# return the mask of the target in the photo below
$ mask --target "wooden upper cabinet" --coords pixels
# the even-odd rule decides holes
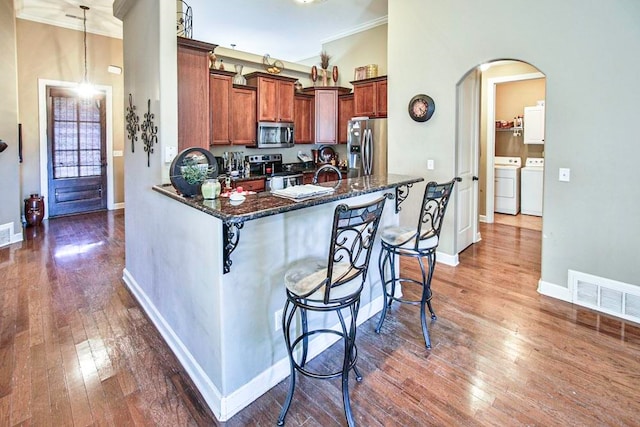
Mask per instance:
[[[347,144],[348,132],[348,122],[354,115],[354,94],[348,94],[339,96],[338,107],[339,118],[338,123],[338,142]]]
[[[314,127],[314,96],[310,95],[295,95],[294,100],[294,142],[297,144],[308,144],[313,143]]]
[[[256,133],[257,129],[256,120],[256,92],[255,88],[247,87],[233,87],[231,98],[231,110],[230,114],[231,120],[231,136],[232,144],[237,145],[256,145]]]
[[[294,122],[294,82],[298,79],[258,72],[254,72],[245,76],[247,80],[247,85],[257,87],[257,121],[282,122]]]
[[[354,85],[354,116],[366,116],[371,118],[382,117],[387,117],[387,77],[385,76],[350,82]]]
[[[302,90],[305,93],[313,93],[315,98],[314,103],[314,119],[315,123],[314,142],[317,144],[338,144],[338,98],[340,94],[348,93],[350,89],[341,87],[313,87]]]
[[[209,78],[209,52],[214,50],[217,45],[180,37],[177,37],[177,45],[178,111],[178,152],[190,147],[209,148],[210,136]]]
[[[213,145],[227,145],[231,144],[230,111],[233,81],[234,72],[215,70],[211,70],[210,74],[209,93],[209,98],[211,122],[211,127],[210,131],[211,137],[210,143]]]

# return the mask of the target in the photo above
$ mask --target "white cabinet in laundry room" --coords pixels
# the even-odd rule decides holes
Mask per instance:
[[[524,133],[523,135],[525,144],[544,144],[545,122],[545,105],[537,105],[524,108]]]

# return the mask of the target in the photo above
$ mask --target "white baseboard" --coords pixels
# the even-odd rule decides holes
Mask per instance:
[[[436,251],[436,261],[451,266],[457,266],[459,263],[459,259],[458,254],[452,255],[451,255]]]
[[[487,218],[486,215],[479,215],[479,222],[487,222]]]
[[[125,207],[125,203],[123,202],[119,203],[115,203],[113,206],[112,210],[117,210],[124,209]]]
[[[282,358],[242,387],[227,396],[223,396],[169,325],[125,267],[123,271],[123,279],[133,294],[173,352],[202,395],[209,407],[220,422],[226,421],[290,375],[290,367],[288,357]],[[339,339],[328,334],[323,334],[309,342],[309,360],[315,357]],[[382,295],[360,308],[357,321],[358,326],[382,310],[383,298]],[[337,322],[332,328],[338,330],[340,326]]]
[[[555,298],[564,301],[572,303],[572,297],[571,292],[568,287],[555,284],[541,280],[539,280],[537,290],[540,294]]]
[[[23,234],[21,231],[20,233],[16,233],[11,236],[11,243],[15,243],[23,241]]]
[[[216,417],[220,417],[221,413],[222,395],[211,381],[197,361],[193,357],[186,347],[172,329],[143,290],[142,290],[126,267],[123,271],[123,279],[133,294],[164,339],[176,356],[202,395],[208,405]]]

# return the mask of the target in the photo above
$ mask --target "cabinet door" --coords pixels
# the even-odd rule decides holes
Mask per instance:
[[[361,116],[374,117],[376,113],[374,107],[375,103],[376,87],[375,82],[370,82],[366,83],[360,84],[354,86],[354,110],[355,116]]]
[[[211,127],[211,139],[210,143],[213,145],[227,145],[231,144],[230,120],[230,110],[232,79],[228,76],[210,74],[210,91]]]
[[[264,78],[258,78],[258,94],[257,98],[258,106],[258,112],[257,117],[258,121],[269,121],[273,122],[278,121],[278,93],[279,95],[278,81],[274,79]]]
[[[257,180],[248,180],[244,181],[236,182],[234,186],[235,187],[241,186],[243,189],[243,191],[251,191],[260,192],[265,191],[265,179],[259,179]]]
[[[348,95],[342,96],[339,97],[338,106],[339,115],[338,126],[338,143],[347,143],[348,131],[348,122],[354,115],[354,97],[352,93]]]
[[[278,81],[278,121],[283,122],[294,122],[294,82]]]
[[[209,134],[210,128],[209,97],[209,60],[207,52],[200,51],[184,47],[179,45],[177,56],[178,98],[178,151],[191,147],[200,147],[208,149],[210,138]]]
[[[314,98],[311,96],[295,96],[294,101],[294,142],[297,144],[306,144],[313,143],[313,122],[314,124],[313,115],[313,106]]]
[[[232,92],[230,118],[231,122],[231,128],[232,144],[237,145],[254,145],[256,142],[256,131],[257,127],[256,120],[256,90],[233,88]]]
[[[337,144],[338,102],[338,93],[334,90],[321,90],[319,89],[315,91],[315,143],[332,144]]]
[[[525,144],[544,144],[545,122],[545,110],[543,106],[524,107],[524,124],[523,135]]]
[[[387,117],[387,80],[376,82],[375,101],[375,115],[380,118]]]

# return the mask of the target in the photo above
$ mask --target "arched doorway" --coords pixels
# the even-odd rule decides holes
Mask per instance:
[[[479,66],[469,71],[460,81],[457,86],[456,176],[461,177],[456,194],[456,254],[460,252],[470,245],[480,240],[479,222],[494,222],[494,159],[496,155],[519,157],[523,166],[529,156],[544,157],[544,145],[535,145],[524,144],[524,136],[522,130],[515,132],[512,126],[496,131],[496,121],[508,122],[519,115],[523,116],[525,105],[535,105],[545,99],[545,75],[532,65],[521,61],[509,60],[500,60]],[[502,84],[521,86],[512,90],[510,97],[496,96]],[[518,192],[520,186],[518,170]],[[528,82],[538,82],[529,86]],[[501,98],[503,105],[497,104]]]

